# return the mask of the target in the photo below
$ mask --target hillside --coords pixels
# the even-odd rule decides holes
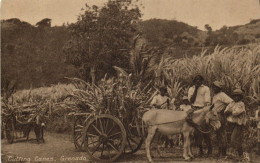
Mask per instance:
[[[28,23],[20,21],[19,19],[13,19],[10,21],[2,21],[1,26],[2,35],[1,50],[1,54],[2,58],[1,63],[1,72],[2,88],[7,81],[17,81],[17,87],[18,89],[34,87],[47,86],[51,84],[57,83],[62,80],[63,76],[75,76],[75,70],[72,66],[65,64],[65,57],[62,51],[63,44],[69,39],[69,33],[65,27],[48,27],[44,28],[38,27],[33,26]]]
[[[258,35],[259,37],[260,31],[260,19],[255,19],[257,20],[251,20],[251,22],[247,24],[239,26],[233,27],[230,28],[235,28],[235,30],[238,34],[249,35],[256,36]]]
[[[187,24],[173,20],[150,19],[142,22],[140,24],[142,31],[149,43],[153,46],[163,46],[170,47],[176,49],[183,50],[192,49],[196,49],[203,46],[213,46],[220,45],[227,46],[240,45],[244,45],[249,43],[253,43],[260,42],[260,19],[253,20],[249,23],[244,25],[234,26],[229,27],[225,26],[218,30],[214,31],[203,31],[196,28]]]
[[[235,32],[239,34],[237,35],[244,36],[244,38],[252,42],[260,42],[260,19],[256,19],[258,20],[253,20],[249,23],[242,26],[240,26],[236,27]]]
[[[204,44],[204,41],[206,37],[206,32],[200,30],[195,27],[189,25],[184,23],[173,20],[172,20],[151,19],[141,22],[140,25],[141,25],[143,29],[142,29],[144,34],[147,39],[152,45],[157,46],[165,44],[167,45],[184,46],[200,46]]]
[[[255,19],[257,20],[253,20],[249,23],[244,25],[232,26],[230,27],[224,26],[220,29],[215,31],[208,31],[208,35],[205,41],[205,45],[208,46],[225,45],[223,46],[243,45],[251,43],[259,43],[260,41],[260,19]]]
[[[63,52],[63,48],[65,44],[70,38],[70,34],[66,26],[46,27],[36,27],[28,23],[15,18],[14,19],[4,20],[1,21],[2,38],[1,43],[1,74],[2,88],[6,83],[6,81],[17,81],[17,89],[33,88],[55,84],[63,80],[63,76],[72,77],[79,77],[81,72],[71,65],[65,62],[67,58]],[[228,46],[243,45],[250,43],[260,42],[260,20],[252,20],[250,23],[243,25],[231,27],[224,27],[216,31],[203,31],[184,23],[173,20],[149,19],[151,20],[141,21],[138,25],[150,47],[159,47],[163,53],[166,53],[177,58],[185,56],[191,56],[195,54],[199,54],[202,50],[202,48],[214,49],[216,45]]]

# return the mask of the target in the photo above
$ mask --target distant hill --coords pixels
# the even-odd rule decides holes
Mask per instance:
[[[17,80],[17,88],[20,89],[34,87],[47,86],[51,84],[57,83],[62,80],[64,76],[75,76],[75,69],[71,66],[65,63],[65,57],[62,51],[63,46],[70,36],[66,27],[48,27],[44,28],[36,27],[26,22],[21,21],[15,18],[16,19],[2,20],[1,24],[1,81],[2,87],[5,81],[10,81]]]
[[[260,34],[260,19],[255,19],[257,20],[251,20],[250,23],[243,25],[232,27],[229,28],[234,28],[235,31],[239,34],[247,35],[251,35],[255,36]]]
[[[79,76],[79,72],[72,66],[66,63],[65,64],[66,57],[62,50],[64,45],[70,38],[70,34],[66,26],[62,26],[50,27],[49,18],[46,26],[39,26],[37,27],[21,20],[14,18],[15,19],[1,20],[1,84],[4,85],[6,80],[16,80],[18,84],[18,89],[21,89],[33,87],[48,86],[62,81],[64,76],[72,77]],[[260,42],[260,20],[252,20],[250,23],[243,25],[231,27],[224,27],[219,30],[213,31],[203,31],[184,23],[173,20],[150,19],[139,23],[138,25],[149,45],[155,47],[161,47],[164,52],[179,58],[185,55],[190,56],[201,53],[202,48],[214,49],[216,45],[228,46],[241,45],[256,42]]]
[[[260,19],[255,19],[257,20],[253,20],[249,23],[241,26],[234,27],[230,27],[230,28],[234,28],[234,31],[239,34],[238,35],[242,36],[246,39],[247,39],[252,42],[260,42]]]
[[[259,43],[260,41],[260,19],[256,19],[258,20],[253,20],[249,23],[244,25],[234,26],[229,27],[225,26],[224,25],[221,29],[214,31],[208,31],[208,35],[205,41],[205,45],[208,46],[214,46],[219,45],[228,46],[239,45],[243,45],[251,43]]]
[[[179,22],[175,20],[150,19],[142,22],[141,21],[140,25],[144,34],[147,39],[151,44],[156,46],[164,44],[174,46],[172,45],[181,46],[202,46],[207,35],[205,31],[200,30],[195,27],[189,25],[182,22]]]
[[[140,25],[143,33],[150,44],[154,46],[165,46],[177,48],[195,48],[205,46],[213,46],[220,45],[227,46],[238,45],[242,45],[250,43],[260,42],[260,19],[253,20],[248,24],[230,27],[224,26],[220,29],[215,31],[204,31],[200,30],[193,26],[191,26],[185,23],[174,20],[151,19],[141,22]]]

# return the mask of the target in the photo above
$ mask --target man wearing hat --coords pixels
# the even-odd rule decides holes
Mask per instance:
[[[219,81],[214,81],[212,87],[214,95],[213,94],[212,102],[214,105],[213,111],[216,111],[218,114],[219,119],[221,123],[221,127],[217,130],[216,135],[217,133],[217,140],[219,141],[218,145],[219,149],[219,151],[218,155],[221,156],[221,155],[224,156],[226,155],[227,142],[226,129],[226,119],[224,113],[224,111],[228,104],[232,103],[233,101],[231,98],[222,91],[223,84]]]
[[[203,84],[204,80],[204,79],[201,75],[197,75],[193,80],[193,86],[189,88],[188,93],[188,97],[189,101],[192,106],[192,110],[188,111],[187,114],[188,114],[186,120],[189,124],[191,122],[191,118],[194,110],[198,110],[201,109],[206,106],[210,105],[211,101],[210,92],[210,88]],[[204,139],[207,145],[208,149],[208,155],[212,153],[212,148],[209,134],[203,134],[198,131],[195,130],[194,135],[196,142],[199,148],[199,155],[202,156],[203,154],[202,138],[203,139]]]
[[[242,101],[243,97],[243,91],[240,89],[235,89],[233,92],[233,96],[234,102],[230,103],[226,108],[224,112],[225,112],[227,116],[227,120],[232,129],[231,140],[231,146],[235,149],[237,150],[239,157],[241,157],[243,153],[242,145],[243,137],[243,130],[246,123],[246,114],[245,105]]]

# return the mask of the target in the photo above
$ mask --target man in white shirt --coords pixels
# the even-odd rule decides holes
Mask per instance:
[[[203,85],[204,78],[200,75],[195,76],[195,77],[193,81],[194,85],[188,89],[188,98],[191,104],[193,109],[189,111],[186,119],[189,122],[191,119],[192,113],[194,110],[198,110],[201,109],[206,106],[210,105],[211,102],[210,91],[209,87]],[[210,135],[208,134],[201,134],[199,131],[195,130],[194,135],[195,139],[200,150],[199,151],[199,155],[202,156],[203,154],[202,139],[204,139],[207,145],[208,149],[208,155],[212,154],[212,148],[211,144]]]
[[[198,75],[193,79],[194,84],[193,86],[189,88],[188,93],[188,98],[192,105],[193,106],[196,108],[203,108],[205,106],[210,105],[211,102],[210,91],[209,87],[203,85],[203,80],[204,80],[202,76]]]
[[[221,123],[221,127],[217,130],[216,135],[217,133],[217,139],[219,142],[218,144],[219,150],[218,156],[226,156],[227,141],[226,126],[226,119],[224,114],[224,110],[225,110],[227,105],[233,102],[233,99],[232,99],[222,91],[223,84],[219,81],[214,81],[212,87],[214,95],[212,101],[212,102],[214,105],[213,111],[216,111],[218,114],[219,119]]]

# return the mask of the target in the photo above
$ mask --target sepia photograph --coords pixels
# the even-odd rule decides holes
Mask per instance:
[[[0,0],[1,30],[1,145],[1,163],[20,162],[24,163],[67,162],[77,163],[88,162],[166,162],[176,163],[195,162],[212,163],[216,162],[229,163],[245,162],[260,163],[260,0]]]

